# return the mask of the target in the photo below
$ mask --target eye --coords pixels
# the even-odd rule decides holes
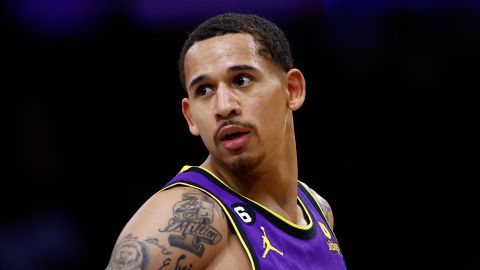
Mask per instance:
[[[237,86],[244,87],[242,86],[247,86],[251,84],[252,80],[249,76],[245,75],[239,75],[234,78],[234,85]]]
[[[213,91],[213,88],[210,86],[206,85],[202,85],[197,88],[196,93],[197,95],[202,96],[207,95]]]

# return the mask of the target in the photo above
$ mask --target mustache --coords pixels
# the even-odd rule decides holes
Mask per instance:
[[[226,120],[217,128],[214,134],[214,141],[217,137],[218,139],[218,135],[221,129],[226,126],[231,125],[241,126],[249,130],[254,133],[257,131],[256,126],[255,126],[252,124],[235,120]]]

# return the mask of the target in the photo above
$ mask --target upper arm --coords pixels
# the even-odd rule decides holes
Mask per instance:
[[[149,269],[155,270],[180,269],[203,269],[226,241],[228,226],[227,222],[219,205],[212,198],[201,192],[191,188],[178,187],[168,190],[159,192],[150,198],[135,214],[127,224],[121,233],[113,250],[107,270],[126,269],[144,270]]]
[[[331,229],[333,230],[334,223],[334,219],[332,210],[330,204],[314,190],[310,188],[308,189],[314,194],[315,198],[319,204],[320,207]]]

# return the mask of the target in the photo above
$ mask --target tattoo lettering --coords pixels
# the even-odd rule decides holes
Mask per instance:
[[[147,237],[144,241],[151,244],[156,246],[161,249],[161,254],[166,255],[172,254],[172,252],[171,252],[164,247],[164,246],[159,244],[159,242],[158,238],[151,237]]]
[[[161,254],[166,255],[172,254],[173,253],[162,245],[159,244],[159,240],[154,237],[148,237],[143,240],[139,240],[138,237],[133,236],[132,234],[128,234],[120,239],[114,248],[111,259],[108,266],[107,265],[107,270],[141,270],[145,269],[148,262],[148,254],[146,248],[146,242],[157,247],[161,249]]]
[[[107,270],[143,270],[146,263],[147,257],[144,248],[139,241],[129,235],[127,235],[115,246],[108,267],[107,265]]]
[[[189,270],[192,268],[192,264],[191,264],[188,266],[182,266],[180,263],[181,261],[185,259],[186,256],[185,255],[181,255],[177,260],[174,270]],[[157,270],[161,270],[163,269],[167,266],[170,265],[171,260],[172,259],[168,258],[164,260],[161,267]]]
[[[157,270],[161,270],[163,269],[167,266],[170,265],[171,260],[172,259],[168,258],[164,260],[162,264],[162,266]]]
[[[181,255],[178,259],[175,267],[175,270],[190,270],[192,268],[192,264],[191,264],[188,266],[183,266],[179,263],[183,260],[184,260],[186,256],[185,255]]]
[[[173,210],[173,218],[170,219],[168,224],[163,230],[159,229],[160,232],[173,232],[169,236],[169,241],[170,245],[190,251],[200,257],[202,256],[205,249],[205,247],[201,242],[213,245],[217,243],[222,239],[221,235],[214,227],[210,225],[213,221],[214,213],[214,205],[213,200],[208,197],[204,194],[198,193],[187,193],[182,195],[182,200],[174,205]]]

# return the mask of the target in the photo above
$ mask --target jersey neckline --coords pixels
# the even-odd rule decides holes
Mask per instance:
[[[260,213],[268,220],[286,233],[301,239],[309,239],[315,236],[316,231],[316,227],[314,224],[313,214],[309,208],[304,204],[308,203],[302,199],[297,193],[297,199],[303,212],[307,216],[308,220],[307,225],[299,225],[292,222],[265,206],[235,191],[216,175],[209,170],[200,166],[193,166],[185,165],[180,172],[184,172],[193,171],[201,174],[210,180],[215,184],[236,197],[242,200],[245,200],[252,203],[252,207],[254,207],[256,211]],[[296,192],[301,192],[299,187]]]

